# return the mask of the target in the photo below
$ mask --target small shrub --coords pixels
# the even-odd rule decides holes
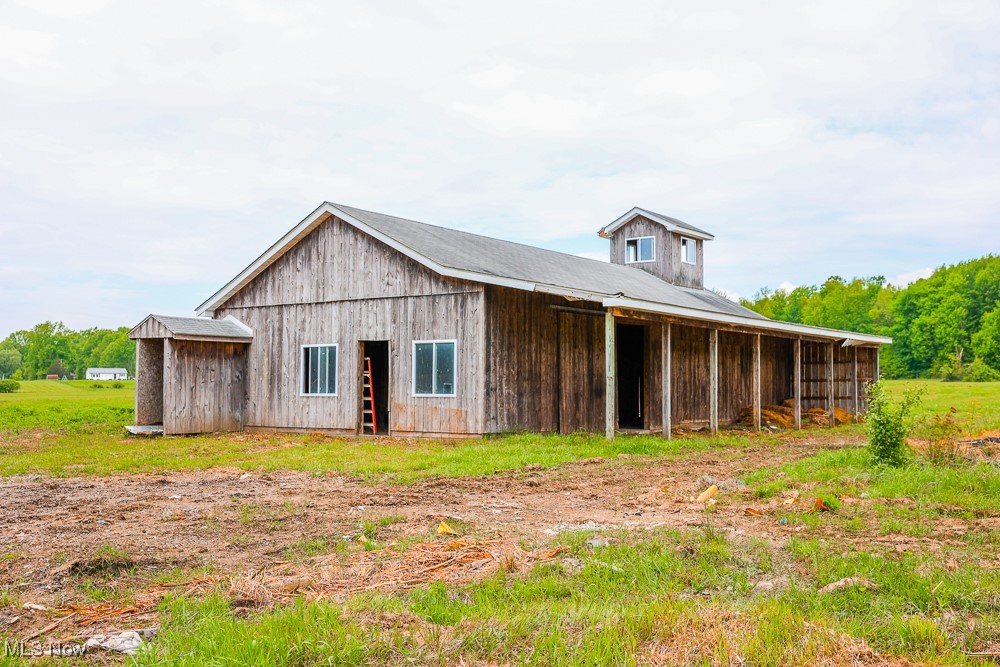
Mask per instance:
[[[98,382],[93,382],[90,386],[91,389],[100,389],[105,388],[103,387],[105,386]]]
[[[119,381],[117,381],[112,383],[112,388],[116,389],[120,389],[124,388],[124,384]]]
[[[971,382],[987,382],[1000,381],[1000,371],[997,371],[980,358],[976,358],[964,368],[964,380]]]
[[[6,379],[4,380],[0,380],[0,393],[14,393],[20,389],[20,384],[16,380],[10,379]]]
[[[894,403],[889,396],[884,380],[880,379],[865,388],[869,399],[869,408],[865,423],[865,427],[869,440],[869,447],[873,463],[894,466],[904,464],[906,457],[906,449],[905,438],[912,426],[912,410],[919,403],[923,388],[905,391],[900,402]]]
[[[22,381],[23,379],[23,373],[21,369],[16,369],[18,370],[15,370],[10,379],[14,380],[15,381]]]

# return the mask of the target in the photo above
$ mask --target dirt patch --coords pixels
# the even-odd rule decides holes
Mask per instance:
[[[801,527],[783,526],[776,520],[783,498],[757,503],[733,480],[762,467],[771,467],[825,450],[860,444],[850,437],[819,434],[737,449],[689,454],[677,460],[623,457],[582,461],[546,470],[536,466],[481,478],[432,478],[410,485],[364,484],[341,475],[318,475],[302,472],[247,473],[236,469],[80,478],[14,477],[0,484],[0,553],[0,582],[7,584],[8,605],[0,610],[0,632],[25,636],[49,625],[66,613],[77,614],[51,631],[62,639],[155,623],[155,604],[166,591],[195,593],[228,582],[233,596],[250,608],[289,594],[335,596],[373,587],[392,590],[438,578],[462,581],[552,557],[550,538],[560,530],[671,527],[689,528],[707,521],[703,506],[690,501],[711,482],[720,485],[722,501],[710,518],[713,528],[741,535],[765,536],[780,544]],[[443,519],[458,528],[459,536],[437,536],[434,531]],[[744,509],[752,502],[762,515],[747,516]],[[35,604],[48,611],[21,609],[23,603]],[[364,549],[357,548],[359,540],[372,542]],[[385,549],[403,542],[410,548]],[[337,548],[348,541],[353,549]]]

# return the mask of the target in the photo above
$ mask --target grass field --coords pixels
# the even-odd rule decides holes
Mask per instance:
[[[52,544],[47,519],[39,518],[38,541],[10,545],[0,557],[0,573],[11,579],[0,587],[0,616],[17,614],[28,593],[113,605],[132,605],[153,581],[211,574],[220,581],[200,594],[168,594],[159,605],[160,634],[133,662],[140,665],[486,664],[565,665],[885,665],[889,664],[982,665],[982,654],[1000,653],[1000,468],[997,458],[934,463],[916,455],[900,469],[872,467],[858,425],[761,436],[743,433],[679,438],[625,437],[608,444],[602,437],[514,435],[462,443],[346,439],[307,435],[238,434],[145,440],[121,436],[121,427],[131,419],[131,389],[92,389],[89,383],[35,382],[16,395],[0,395],[0,476],[41,473],[41,481],[17,483],[24,493],[93,494],[95,506],[133,472],[162,473],[148,482],[153,499],[188,490],[217,487],[223,478],[204,478],[214,466],[235,466],[262,475],[275,498],[239,486],[186,522],[166,518],[156,500],[140,522],[159,545],[122,547]],[[470,488],[467,508],[481,507],[492,489],[536,514],[558,513],[556,500],[572,494],[615,509],[639,507],[642,527],[625,522],[547,534],[529,531],[520,518],[454,523],[472,541],[512,534],[527,548],[563,550],[538,565],[506,560],[487,576],[337,595],[321,601],[290,593],[254,611],[235,604],[232,582],[248,568],[274,568],[277,563],[346,562],[374,548],[372,564],[425,542],[453,539],[434,535],[427,508],[449,507],[460,488]],[[918,418],[951,413],[965,433],[1000,430],[1000,385],[902,381],[890,384],[894,394],[918,385],[927,387]],[[142,566],[163,548],[184,551],[194,538],[220,545],[171,574]],[[390,501],[380,515],[321,509],[323,501],[343,495],[345,511],[398,492],[413,501]],[[270,474],[285,470],[316,472],[317,496],[284,496],[278,487],[300,488],[304,481]],[[712,507],[688,500],[708,483],[702,471],[729,478]],[[88,565],[63,583],[39,575],[74,555]],[[147,502],[125,491],[124,511],[134,514]],[[847,577],[855,583],[828,594],[822,588]],[[349,475],[351,484],[328,480],[330,472]],[[101,565],[111,552],[120,564],[107,571]],[[758,508],[764,516],[744,517],[745,508]],[[816,497],[832,511],[814,511]],[[86,474],[80,483],[60,477]]]
[[[696,435],[671,441],[656,437],[625,437],[608,444],[603,437],[583,435],[562,436],[519,434],[461,443],[419,440],[364,440],[303,434],[229,434],[158,439],[152,447],[149,440],[124,435],[123,427],[133,421],[134,382],[128,381],[122,389],[111,388],[111,383],[71,382],[24,381],[20,393],[0,394],[0,476],[40,471],[52,475],[103,474],[115,472],[154,472],[205,469],[217,466],[236,466],[244,469],[330,471],[371,479],[391,479],[402,483],[434,475],[455,476],[484,475],[534,464],[548,467],[579,459],[619,455],[664,456],[715,448],[736,448],[773,440],[774,436],[733,432],[714,437]],[[921,386],[926,392],[917,416],[924,420],[955,407],[958,421],[969,434],[1000,427],[1000,383],[947,383],[932,381],[895,381],[889,384],[895,393]],[[839,431],[858,432],[859,426],[843,426]]]

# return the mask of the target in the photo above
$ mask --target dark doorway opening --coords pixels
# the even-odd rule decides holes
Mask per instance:
[[[617,383],[618,409],[618,424],[620,428],[635,429],[645,429],[644,393],[645,388],[644,367],[645,326],[618,324],[616,328]]]
[[[362,433],[371,434],[389,434],[389,393],[388,389],[389,375],[389,341],[361,341],[361,395]],[[374,420],[368,412],[371,408],[370,402],[374,403]],[[364,377],[370,365],[371,374],[369,378]]]

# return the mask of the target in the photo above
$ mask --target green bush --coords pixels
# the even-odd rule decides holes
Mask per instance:
[[[118,381],[117,381],[112,383],[112,388],[117,389],[121,389],[125,386],[122,382]]]
[[[23,379],[23,374],[21,369],[17,369],[13,374],[10,379],[14,380],[15,381],[22,381]]]
[[[976,358],[973,362],[964,367],[964,380],[971,382],[991,382],[1000,380],[1000,372],[988,365],[985,361],[980,358]]]
[[[923,388],[905,391],[900,402],[894,403],[888,393],[884,380],[880,379],[866,387],[870,407],[864,424],[869,440],[868,444],[873,463],[892,466],[902,465],[906,459],[906,449],[905,438],[912,426],[911,410],[919,404]]]
[[[14,393],[20,389],[20,384],[16,380],[10,379],[6,379],[4,380],[0,380],[0,393]]]

